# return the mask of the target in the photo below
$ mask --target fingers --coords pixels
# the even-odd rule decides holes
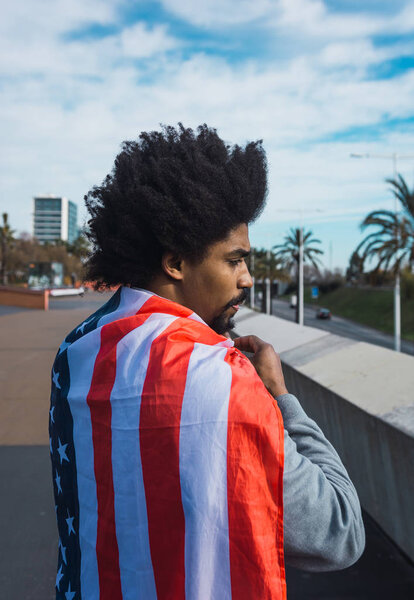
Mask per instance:
[[[250,352],[255,353],[261,348],[267,344],[262,340],[258,337],[253,335],[245,336],[235,338],[234,341],[235,347],[242,351]]]

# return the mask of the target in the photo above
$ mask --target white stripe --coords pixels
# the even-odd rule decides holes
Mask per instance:
[[[196,321],[203,324],[206,324],[204,320],[195,313],[193,311],[188,317],[188,318]]]
[[[96,551],[97,527],[97,498],[94,468],[94,455],[90,409],[86,400],[91,384],[95,361],[100,348],[101,340],[101,330],[94,330],[77,342],[75,348],[71,345],[67,350],[67,354],[70,377],[70,387],[67,400],[69,404],[73,419],[73,440],[76,459],[79,506],[79,539],[81,554],[81,583],[82,597],[92,600],[99,600],[99,581]]]
[[[189,363],[181,416],[180,437],[180,473],[181,489],[185,520],[185,584],[186,600],[215,599],[225,600],[231,598],[227,495],[227,417],[232,375],[229,365],[223,361],[228,351],[224,348],[195,344]]]
[[[150,551],[146,502],[140,453],[139,429],[141,398],[142,390],[146,374],[152,342],[158,336],[178,317],[153,314],[140,326],[129,333],[117,345],[117,367],[115,383],[111,395],[112,417],[112,463],[115,498],[115,517],[123,600],[135,600],[139,598],[150,600],[157,598]]]
[[[122,318],[135,315],[140,310],[143,305],[153,294],[144,290],[136,290],[126,287],[122,287],[120,291],[121,295],[120,302],[116,310],[102,316],[98,322],[97,327],[101,327],[106,324]]]

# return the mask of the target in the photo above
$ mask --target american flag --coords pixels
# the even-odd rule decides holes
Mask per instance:
[[[208,600],[286,599],[283,553],[283,421],[276,403],[264,387],[249,361],[233,346],[233,342],[215,333],[191,310],[143,290],[122,288],[99,310],[68,335],[59,349],[52,370],[52,386],[49,428],[56,511],[59,535],[59,549],[55,598],[67,600],[175,599]]]

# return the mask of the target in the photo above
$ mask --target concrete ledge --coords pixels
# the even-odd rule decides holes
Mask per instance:
[[[16,306],[35,309],[48,310],[49,302],[49,290],[30,290],[26,288],[7,286],[0,286],[0,304],[3,305]]]
[[[340,337],[309,327],[301,327],[288,321],[254,312],[243,307],[236,320],[236,330],[239,335],[255,334],[271,342],[281,357],[288,389],[297,396],[309,416],[315,419],[339,453],[358,491],[363,507],[406,554],[414,561],[414,514],[412,508],[414,493],[414,357],[369,344]]]

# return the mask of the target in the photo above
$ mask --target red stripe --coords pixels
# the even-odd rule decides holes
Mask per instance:
[[[169,328],[167,332],[174,333],[174,329],[180,329],[173,340],[163,337],[151,352],[141,411],[141,422],[148,431],[141,432],[141,448],[148,510],[151,549],[159,598],[184,598],[184,520],[179,483],[178,447],[181,406],[188,363],[193,345],[190,339],[206,336],[209,331],[206,326],[195,321],[181,318],[178,325]],[[101,346],[95,362],[91,385],[87,398],[91,416],[98,512],[96,549],[101,600],[120,600],[122,596],[118,546],[116,537],[112,464],[111,406],[110,399],[116,375],[116,362],[117,344],[126,334],[143,324],[148,317],[155,313],[161,313],[182,317],[190,316],[192,311],[175,303],[153,295],[146,301],[136,315],[120,319],[104,326],[101,331]],[[170,366],[174,366],[173,375],[174,396],[169,395],[171,380],[166,380],[165,374]],[[175,430],[169,435],[159,436],[160,427],[172,425]],[[211,331],[210,343],[216,343],[223,338]],[[160,421],[155,413],[160,402],[164,406]],[[165,480],[165,473],[172,485],[159,485],[159,480]],[[173,587],[177,595],[170,595],[170,582],[174,580]],[[166,530],[172,541],[164,540]],[[174,342],[186,340],[187,344],[178,344]],[[161,514],[161,524],[158,519]]]
[[[228,415],[227,468],[229,539],[232,597],[253,600],[280,600],[286,598],[286,590],[283,554],[283,426],[281,414],[274,400],[266,390],[249,361],[236,350],[231,349],[225,358],[232,369],[232,382]]]
[[[97,525],[97,540],[96,547],[100,592],[100,600],[118,600],[122,598],[118,548],[115,525],[114,496],[112,465],[111,407],[110,398],[116,375],[116,355],[118,342],[131,331],[142,324],[159,305],[159,299],[153,296],[147,300],[135,316],[124,318],[104,326],[101,331],[101,346],[95,362],[91,385],[87,398],[87,403],[90,408],[94,454],[94,469],[96,482],[98,514]]]
[[[179,445],[181,410],[189,361],[194,344],[194,332],[201,324],[178,318],[152,345],[141,401],[140,426],[140,449],[147,508],[150,548],[158,600],[172,599],[176,600],[185,599],[185,572],[184,559],[185,525],[181,494],[179,466]]]

